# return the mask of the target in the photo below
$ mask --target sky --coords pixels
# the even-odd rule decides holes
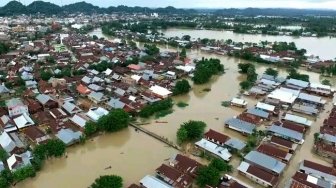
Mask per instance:
[[[336,9],[336,0],[85,0],[87,2],[101,7],[116,6],[120,5],[135,6],[156,7],[160,7],[173,6],[179,8],[245,8],[249,7],[268,8],[297,8],[301,9],[305,8],[320,9]],[[60,5],[64,5],[73,3],[78,2],[83,0],[43,0],[50,2]],[[35,0],[20,0],[21,3],[28,5]],[[11,0],[0,0],[0,7],[6,4]]]

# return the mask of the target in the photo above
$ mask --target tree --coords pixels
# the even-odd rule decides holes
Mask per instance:
[[[214,168],[221,172],[225,172],[225,173],[233,171],[232,170],[232,166],[225,161],[222,160],[217,158],[215,158],[210,162],[209,166]]]
[[[254,68],[254,65],[249,63],[239,63],[238,65],[238,69],[240,69],[240,71],[239,72],[243,74],[247,74],[249,68],[253,66]]]
[[[10,170],[6,169],[2,171],[1,170],[0,179],[0,187],[3,188],[8,188],[13,181],[13,175]]]
[[[187,57],[186,49],[184,48],[182,48],[182,49],[179,55],[180,55],[180,59],[183,60]]]
[[[41,71],[40,74],[41,79],[45,81],[47,81],[53,76],[51,72],[49,71]]]
[[[200,121],[194,121],[190,120],[190,121],[183,123],[180,127],[177,132],[177,139],[180,144],[186,141],[190,141],[194,140],[199,139],[203,136],[206,125],[204,122]]]
[[[48,140],[47,143],[39,145],[36,146],[33,151],[33,155],[41,160],[43,160],[48,157],[60,157],[65,153],[66,147],[66,146],[61,140],[57,139],[51,139],[53,140]]]
[[[92,121],[88,121],[88,123],[87,121],[84,127],[84,132],[86,136],[90,136],[97,132],[98,128],[96,123]]]
[[[331,80],[324,79],[322,82],[323,85],[326,85],[331,86],[332,85],[330,81]]]
[[[94,40],[98,40],[98,36],[97,35],[93,35],[92,38]]]
[[[121,177],[120,176],[112,175],[104,175],[106,176],[101,176],[95,180],[95,182],[89,187],[94,188],[122,188],[123,186],[123,181]]]
[[[52,64],[55,64],[56,62],[55,58],[52,56],[48,56],[46,59],[46,61]]]
[[[104,116],[99,119],[97,123],[99,128],[100,128],[105,131],[110,132],[115,132],[127,127],[129,123],[130,119],[129,114],[123,110],[122,109],[118,109],[110,112],[109,114]]]
[[[184,35],[183,37],[182,35],[182,40],[190,41],[191,37],[190,35]]]
[[[250,81],[246,80],[241,82],[240,81],[240,86],[242,90],[249,90],[247,89],[251,88],[252,84]]]
[[[176,95],[188,93],[190,91],[191,87],[188,81],[184,79],[179,81],[178,81],[175,86],[173,90],[173,95]]]
[[[257,80],[257,76],[258,76],[256,72],[256,70],[254,66],[250,66],[247,71],[247,79],[248,81],[253,83]]]
[[[198,177],[197,175],[196,181],[197,185],[198,185],[202,188],[206,186],[207,185],[213,186],[217,186],[219,182],[220,178],[220,172],[215,168],[210,166],[208,167],[200,167],[197,172]]]
[[[171,98],[169,98],[167,99],[155,102],[150,105],[145,106],[139,113],[139,116],[143,118],[147,118],[161,111],[168,110],[172,108],[173,106],[173,102]]]
[[[278,76],[278,71],[272,68],[267,68],[265,72],[265,74],[270,75],[276,77]]]
[[[149,45],[151,44],[146,44],[144,45],[145,49],[145,52],[149,55],[151,56],[156,55],[160,53],[160,49],[158,48],[157,47],[155,44]]]
[[[30,165],[26,165],[28,166],[25,166],[16,170],[13,174],[13,176],[14,180],[18,182],[23,180],[29,177],[34,177],[36,176],[36,172],[34,168]]]
[[[194,74],[193,80],[195,84],[203,84],[209,81],[212,76],[221,73],[219,72],[224,72],[224,65],[221,64],[219,59],[204,59],[203,57],[203,59],[197,62],[196,61],[196,66]]]
[[[0,148],[0,160],[3,161],[4,161],[9,157],[7,152],[1,147]]]

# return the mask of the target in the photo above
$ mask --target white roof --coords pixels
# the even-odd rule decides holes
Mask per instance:
[[[187,66],[177,66],[176,69],[182,70],[186,72],[190,72],[194,70],[195,70],[195,66],[185,65]]]
[[[155,177],[148,175],[147,175],[142,179],[140,180],[140,184],[143,186],[147,188],[173,188],[173,187],[164,182],[160,180]]]
[[[137,75],[132,75],[131,78],[137,82],[142,78],[141,76]]]
[[[149,89],[152,91],[152,92],[156,94],[164,97],[170,95],[172,92],[167,89],[157,85],[153,86]]]
[[[227,148],[224,148],[218,145],[203,138],[201,140],[195,143],[195,145],[196,145],[218,156],[224,160],[227,161],[229,161],[232,155],[229,152]]]
[[[317,83],[311,83],[310,86],[312,88],[316,88],[328,90],[331,90],[331,86],[321,84]]]
[[[17,157],[20,158],[22,157],[16,154],[14,154],[8,158],[7,161],[8,166],[10,170],[14,170],[12,168],[16,162],[18,160],[16,159]]]
[[[282,102],[289,103],[291,104],[296,100],[297,96],[290,92],[285,91],[280,89],[276,89],[278,90],[275,90],[268,95],[269,98],[277,99],[281,101]]]
[[[25,113],[23,114],[18,117],[14,119],[13,120],[18,128],[20,129],[26,127],[33,125],[34,125],[34,123],[32,119],[31,119],[27,113]]]
[[[247,105],[247,102],[245,100],[237,98],[233,98],[231,101],[231,103],[232,103],[240,105]]]
[[[108,68],[108,69],[105,70],[105,74],[108,75],[110,75],[113,71],[112,70]]]
[[[76,115],[73,116],[70,120],[77,125],[81,127],[84,127],[87,121],[87,120],[80,116],[76,114]]]
[[[298,116],[291,114],[286,114],[286,115],[283,119],[297,123],[308,126],[311,126],[313,122],[309,120],[306,118],[299,116]]]
[[[12,139],[7,132],[3,132],[0,137],[0,144],[3,149],[7,152],[10,153],[16,146],[15,142]]]
[[[87,112],[87,116],[91,118],[92,120],[97,121],[98,121],[98,119],[105,115],[107,115],[109,112],[103,108],[101,107],[97,107],[99,108],[92,108]]]
[[[316,185],[318,182],[318,178],[314,177],[315,176],[308,175],[307,177],[307,181]]]
[[[269,111],[274,111],[275,110],[275,106],[268,104],[260,102],[258,102],[256,106],[257,108],[262,109]]]

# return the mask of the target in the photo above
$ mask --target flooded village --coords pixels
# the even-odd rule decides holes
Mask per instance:
[[[175,28],[161,29],[161,35],[137,32],[112,25],[118,20],[131,19],[140,23],[160,16],[155,14],[81,15],[53,18],[6,17],[0,24],[1,65],[0,70],[0,117],[0,187],[36,188],[45,187],[88,187],[101,176],[116,175],[122,177],[122,187],[138,188],[179,187],[210,187],[214,188],[253,187],[336,187],[336,181],[336,134],[335,59],[334,38],[276,36],[256,34],[238,34],[228,31]],[[108,35],[103,30],[105,25],[114,35]],[[187,82],[185,87],[179,87],[183,82]]]

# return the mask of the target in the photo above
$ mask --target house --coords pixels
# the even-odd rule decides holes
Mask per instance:
[[[257,166],[244,161],[243,160],[238,168],[237,168],[239,172],[248,178],[265,187],[277,187],[278,181],[279,183],[279,177]]]
[[[308,89],[307,90],[308,92],[318,94],[316,95],[327,96],[332,96],[335,91],[335,90],[331,88],[331,86],[319,84],[320,83],[310,83],[310,85]]]
[[[27,152],[20,155],[16,154],[11,155],[7,160],[7,162],[9,170],[14,171],[15,171],[21,168],[31,164],[30,161],[30,160],[32,157],[31,153],[28,150]]]
[[[96,92],[95,91],[91,92],[88,96],[88,98],[92,101],[97,104],[99,104],[108,100],[108,98],[103,94],[105,93],[100,92]]]
[[[98,85],[94,84],[91,84],[87,87],[91,90],[96,92],[103,91],[104,91],[104,88]]]
[[[72,122],[80,128],[84,128],[85,125],[89,120],[90,119],[83,114],[76,114],[71,118],[70,119],[71,123]]]
[[[227,140],[224,144],[231,149],[230,152],[233,149],[238,151],[242,151],[246,146],[246,145],[247,144],[242,141],[236,138],[231,138]]]
[[[300,93],[297,99],[302,102],[308,103],[310,104],[314,104],[318,106],[322,107],[326,104],[326,100],[322,99],[322,98],[317,96],[304,93]]]
[[[51,137],[43,132],[43,131],[38,128],[39,127],[33,126],[29,126],[31,127],[25,128],[23,132],[30,141],[37,144],[41,144],[46,142],[47,140],[51,139]]]
[[[85,114],[89,117],[94,121],[96,122],[97,121],[103,116],[108,114],[109,112],[103,108],[101,107],[94,107],[96,108],[92,108]]]
[[[308,88],[309,84],[309,82],[304,81],[296,79],[291,78],[291,79],[286,80],[286,85],[289,87],[297,89],[303,89]]]
[[[66,121],[68,120],[68,115],[60,108],[53,108],[55,109],[51,109],[49,112],[50,114],[55,120]]]
[[[173,167],[179,171],[183,173],[187,174],[194,178],[195,177],[197,176],[196,171],[203,165],[198,162],[186,156],[179,154],[177,154],[173,156],[172,157],[169,161],[169,165]]]
[[[3,132],[0,136],[0,144],[3,149],[8,153],[12,154],[21,151],[24,147],[24,145],[16,133],[12,133],[10,134],[6,132]]]
[[[294,153],[294,152],[296,149],[298,145],[298,144],[295,143],[277,136],[272,136],[270,140],[270,143],[277,146],[279,148],[285,151],[288,151],[290,153]]]
[[[299,144],[303,144],[304,140],[303,139],[303,134],[299,132],[279,126],[275,125],[273,125],[269,127],[268,126],[267,131],[270,133],[276,136],[292,141]]]
[[[295,101],[297,97],[298,96],[294,94],[285,90],[281,89],[275,89],[277,90],[272,91],[267,97],[271,99],[276,99],[278,100],[282,103],[288,105],[292,105]]]
[[[124,108],[126,104],[120,101],[120,99],[115,98],[111,98],[109,102],[106,104],[108,105],[110,109],[122,109]]]
[[[30,114],[34,114],[38,112],[43,111],[43,106],[37,101],[33,99],[29,98],[25,98],[24,101],[24,105],[25,103],[28,107],[29,111]]]
[[[28,108],[28,106],[24,104],[21,100],[22,99],[17,98],[13,98],[11,99],[6,101],[6,105],[8,109],[8,113],[10,117],[11,117],[19,115],[26,113],[29,113]]]
[[[304,105],[298,104],[294,104],[292,107],[292,111],[305,114],[309,115],[316,116],[318,115],[319,111],[316,107],[315,105],[310,106],[303,104]]]
[[[0,121],[0,125],[3,131],[8,132],[12,132],[17,131],[17,127],[16,127],[14,122],[9,116],[5,115],[3,115],[2,117],[1,115]]]
[[[280,175],[284,170],[286,166],[286,164],[268,155],[261,153],[257,151],[250,151],[244,158],[245,162],[256,165],[264,170],[269,172],[275,175]]]
[[[43,105],[44,109],[49,109],[58,108],[58,103],[54,100],[48,95],[42,94],[40,94],[36,96],[36,99]]]
[[[174,187],[157,178],[153,176],[147,175],[145,177],[140,180],[140,183],[141,187],[148,188],[172,188]]]
[[[211,129],[209,131],[204,134],[204,138],[214,143],[219,145],[224,146],[226,141],[230,139],[231,138],[225,135],[215,131]]]
[[[235,118],[231,118],[227,120],[226,119],[225,124],[224,122],[225,126],[229,128],[237,131],[242,133],[243,134],[252,134],[254,129],[256,128],[256,125],[239,119]]]
[[[35,124],[28,114],[27,113],[23,113],[25,114],[22,114],[19,116],[13,119],[13,120],[15,124],[18,129],[22,129],[33,125]]]
[[[231,105],[234,106],[243,107],[244,109],[247,105],[248,104],[245,100],[237,98],[233,98],[231,101]]]
[[[188,175],[181,172],[177,170],[172,167],[165,164],[162,164],[161,166],[156,169],[156,174],[161,178],[167,183],[172,186],[178,188],[186,188],[191,187],[191,186],[193,182],[193,178]]]
[[[300,187],[305,188],[322,188],[320,187],[327,188],[331,188],[335,187],[335,184],[332,183],[321,178],[300,172],[298,171],[292,177],[288,184],[289,184],[289,188],[296,188]]]
[[[251,115],[254,116],[264,119],[269,120],[270,118],[270,113],[267,112],[263,110],[256,108],[249,108],[246,112],[246,113]]]
[[[265,103],[261,102],[258,102],[255,108],[261,110],[274,114],[275,114],[275,106]]]
[[[66,101],[67,102],[63,103],[62,108],[70,115],[71,115],[78,113],[83,111],[79,108],[79,107],[74,104],[70,102]]]
[[[1,96],[3,96],[9,93],[11,91],[4,85],[0,85],[0,92]]]
[[[313,121],[309,120],[306,118],[299,116],[287,113],[283,119],[289,121],[300,124],[304,126],[309,127],[313,124]]]
[[[292,156],[293,155],[289,153],[276,147],[271,144],[264,143],[264,144],[259,145],[256,150],[259,152],[260,152],[273,157],[278,159],[285,163],[288,163],[290,160]]]
[[[82,95],[87,95],[92,91],[89,89],[85,86],[81,84],[79,84],[76,88],[77,92]]]
[[[299,166],[300,172],[301,172],[326,180],[332,182],[334,185],[336,182],[336,170],[334,167],[330,167],[319,164],[312,161],[304,160],[300,163],[300,168]]]
[[[172,92],[165,88],[157,85],[150,87],[150,91],[156,95],[161,98],[166,98],[170,96],[171,94],[172,96]]]
[[[28,89],[36,89],[38,84],[36,81],[32,80],[27,80],[29,81],[25,81],[25,87]]]
[[[217,156],[226,161],[228,161],[230,160],[232,156],[231,153],[229,153],[228,149],[220,146],[207,140],[203,138],[201,140],[195,143],[195,145]]]
[[[56,137],[66,144],[68,146],[73,144],[79,141],[81,136],[82,136],[82,133],[78,131],[76,132],[72,131],[74,130],[68,129],[61,129],[56,135]]]

